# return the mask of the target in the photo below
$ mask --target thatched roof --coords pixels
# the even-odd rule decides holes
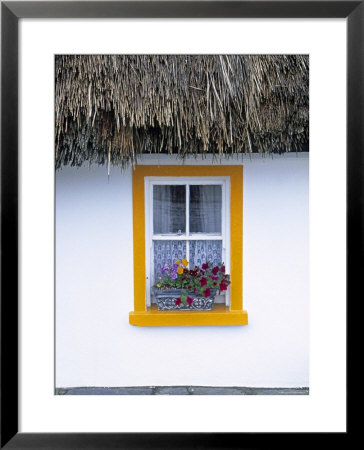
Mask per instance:
[[[86,161],[102,164],[124,165],[130,161],[134,163],[141,153],[177,153],[182,157],[187,154],[212,153],[216,155],[257,152],[279,152],[307,150],[308,135],[309,75],[309,61],[306,55],[130,55],[56,55],[55,68],[55,111],[56,168],[66,164],[79,165]]]

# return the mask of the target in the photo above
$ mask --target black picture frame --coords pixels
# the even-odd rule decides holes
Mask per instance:
[[[1,2],[1,448],[11,449],[50,448],[54,449],[149,448],[198,449],[255,448],[262,447],[263,443],[274,441],[278,434],[230,433],[26,433],[18,432],[18,219],[18,100],[18,23],[21,18],[240,18],[347,18],[347,260],[347,305],[356,292],[361,292],[359,284],[364,272],[363,255],[363,187],[364,100],[364,1],[259,1],[204,1],[186,2],[144,1],[42,2]],[[290,446],[297,438],[296,433],[282,436],[281,446]],[[348,437],[348,433],[337,433],[336,442]],[[303,444],[311,433],[305,433],[300,438]],[[316,433],[315,443],[320,440]]]

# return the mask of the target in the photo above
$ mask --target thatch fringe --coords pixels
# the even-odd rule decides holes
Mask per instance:
[[[85,55],[56,55],[55,125],[56,167],[63,165],[81,165],[84,161],[125,166],[129,162],[135,163],[141,153],[176,153],[183,158],[187,154],[212,153],[219,156],[239,153],[300,151],[303,145],[308,142],[308,109],[309,63],[306,55]]]

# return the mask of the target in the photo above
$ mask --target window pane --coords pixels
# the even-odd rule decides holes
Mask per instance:
[[[222,185],[190,185],[190,233],[208,233],[221,234],[222,224],[221,226],[222,203]]]
[[[154,234],[170,234],[185,233],[186,227],[185,223],[186,221],[186,187],[182,185],[155,185],[153,188],[153,228]]]
[[[201,267],[201,265],[207,262],[211,262],[215,265],[218,263],[222,262],[222,241],[210,240],[198,240],[196,241],[190,241],[189,254],[189,267],[192,268],[195,266]]]
[[[157,240],[153,242],[153,249],[154,271],[154,278],[153,282],[157,281],[160,274],[161,269],[165,264],[172,265],[176,260],[186,258],[186,241],[168,240]]]

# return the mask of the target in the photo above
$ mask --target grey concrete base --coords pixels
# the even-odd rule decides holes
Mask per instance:
[[[55,395],[309,395],[309,387],[291,388],[267,388],[245,387],[218,387],[196,386],[146,386],[142,387],[83,387],[61,388],[55,388]]]

